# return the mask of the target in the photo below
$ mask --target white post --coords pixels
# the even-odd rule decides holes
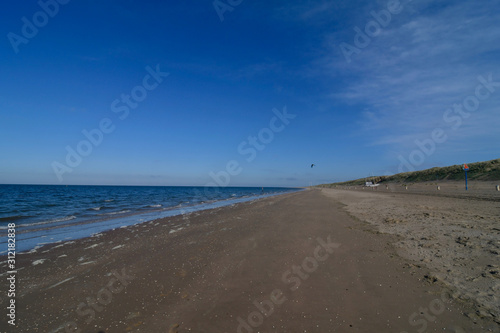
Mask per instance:
[[[440,190],[440,186],[437,186],[437,190],[439,191]]]
[[[500,191],[500,185],[497,185],[496,188],[497,191]]]

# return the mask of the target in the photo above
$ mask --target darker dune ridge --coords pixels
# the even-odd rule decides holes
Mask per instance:
[[[366,181],[370,181],[383,184],[390,183],[412,183],[446,181],[460,181],[464,179],[464,172],[461,165],[455,165],[444,167],[436,167],[425,170],[401,173],[389,176],[379,176],[367,177],[349,181],[318,185],[321,187],[346,186],[364,185]],[[500,181],[500,159],[493,159],[495,160],[471,163],[466,163],[469,167],[468,176],[469,180],[482,181]]]

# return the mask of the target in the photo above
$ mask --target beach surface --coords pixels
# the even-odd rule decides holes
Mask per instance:
[[[400,240],[394,244],[398,254],[418,266],[423,266],[429,269],[431,273],[426,277],[433,282],[439,281],[454,290],[454,296],[463,300],[472,301],[475,305],[475,311],[466,315],[472,318],[488,317],[500,322],[500,192],[496,191],[494,182],[471,182],[468,191],[465,191],[463,182],[449,181],[440,183],[400,184],[381,185],[377,188],[350,187],[348,191],[324,189],[325,194],[346,205],[345,209],[355,218],[368,222],[377,228],[380,232],[399,236]]]
[[[48,245],[17,256],[16,327],[0,322],[2,332],[349,332],[498,332],[498,269],[498,257],[493,254],[499,246],[498,216],[499,202],[434,196],[327,189],[312,189],[125,227],[78,240]],[[472,282],[470,277],[478,277],[477,290],[464,285],[470,293],[464,293],[460,281]],[[6,291],[6,263],[2,262],[2,289]],[[5,310],[7,298],[2,294],[0,304]],[[473,211],[465,210],[468,200]]]

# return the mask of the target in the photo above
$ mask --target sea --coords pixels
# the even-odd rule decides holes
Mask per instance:
[[[193,187],[171,186],[77,186],[55,185],[0,185],[0,255],[8,254],[7,237],[9,225],[15,225],[16,252],[23,252],[36,249],[46,244],[55,243],[87,237],[109,230],[172,216],[190,213],[196,211],[221,207],[300,190],[296,188],[263,187]]]

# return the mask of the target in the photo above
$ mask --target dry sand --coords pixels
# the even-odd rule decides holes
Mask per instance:
[[[323,190],[325,194],[346,205],[345,209],[353,216],[376,226],[380,232],[400,236],[400,240],[394,244],[401,256],[411,260],[412,264],[428,268],[431,272],[426,278],[433,282],[442,282],[453,291],[455,297],[475,303],[475,311],[466,315],[472,318],[489,317],[500,323],[500,192],[496,191],[493,183],[485,182],[469,182],[469,191],[464,191],[464,182],[441,182],[439,192],[435,183],[412,184],[407,187],[401,184],[381,185],[378,189],[353,187],[348,190]]]
[[[0,332],[153,332],[442,332],[498,332],[498,327],[489,316],[464,316],[475,312],[475,304],[468,298],[462,300],[449,297],[453,290],[440,283],[429,283],[429,268],[397,255],[393,243],[411,254],[411,240],[394,235],[379,233],[375,227],[351,217],[340,203],[328,196],[344,201],[352,214],[362,214],[373,201],[389,202],[390,195],[377,196],[354,192],[309,190],[132,226],[115,230],[77,241],[48,245],[17,257],[17,328],[9,327],[4,319],[0,323]],[[483,269],[484,281],[498,281],[489,270]],[[436,234],[419,237],[413,241],[423,242],[422,237],[442,237]],[[442,209],[437,208],[431,213],[440,218]],[[414,202],[403,194],[401,202]],[[6,298],[2,294],[0,301],[4,309]],[[467,233],[475,230],[457,226]],[[4,273],[7,267],[3,261],[1,268]],[[478,265],[484,268],[490,261]]]

